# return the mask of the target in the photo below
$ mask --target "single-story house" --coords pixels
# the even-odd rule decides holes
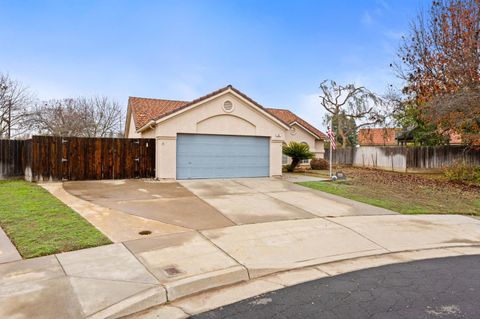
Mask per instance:
[[[325,134],[288,110],[266,108],[230,85],[191,101],[181,101],[133,97],[129,97],[125,131],[126,138],[156,138],[156,177],[162,179],[226,178],[245,177],[278,176],[282,174],[282,165],[288,163],[288,158],[282,157],[282,145],[291,141],[306,143],[318,158],[323,158]]]

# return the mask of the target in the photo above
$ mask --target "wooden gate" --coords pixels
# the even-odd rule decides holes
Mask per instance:
[[[40,181],[47,180],[89,180],[110,179],[155,178],[155,139],[96,138],[61,137],[41,136],[32,136],[32,180]]]

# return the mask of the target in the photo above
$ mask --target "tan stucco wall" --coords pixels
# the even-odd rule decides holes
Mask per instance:
[[[160,122],[156,125],[155,130],[150,130],[141,136],[146,137],[153,133],[157,141],[157,164],[156,168],[157,178],[175,179],[176,175],[176,137],[178,133],[216,134],[229,135],[261,136],[270,137],[270,176],[282,175],[282,152],[281,147],[285,137],[286,130],[282,125],[275,122],[257,108],[232,93],[227,92],[191,109]],[[234,105],[233,111],[228,113],[223,110],[223,103],[229,99]]]
[[[316,140],[315,143],[315,150],[313,151],[316,155],[316,158],[324,158],[325,149],[324,148],[324,141],[322,140]]]
[[[134,119],[132,114],[130,118],[129,129],[127,133],[127,138],[141,138],[143,137],[142,134],[136,132]]]

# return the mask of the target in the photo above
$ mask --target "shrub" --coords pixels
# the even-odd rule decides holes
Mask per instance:
[[[443,168],[443,173],[449,180],[454,181],[464,182],[464,181],[480,183],[480,166],[474,166],[467,164],[464,160],[459,160],[450,165]]]
[[[287,172],[293,172],[301,160],[308,159],[312,159],[315,155],[309,149],[309,145],[292,141],[287,145],[283,145],[282,150],[283,154],[289,156],[292,160],[291,164],[287,168]]]
[[[310,161],[310,165],[312,169],[317,170],[325,170],[329,168],[329,163],[327,160],[319,158],[315,158]]]

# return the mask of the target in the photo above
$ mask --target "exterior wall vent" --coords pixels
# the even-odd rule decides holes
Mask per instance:
[[[223,110],[228,113],[232,112],[234,109],[233,103],[229,100],[228,100],[224,102],[223,106]]]

